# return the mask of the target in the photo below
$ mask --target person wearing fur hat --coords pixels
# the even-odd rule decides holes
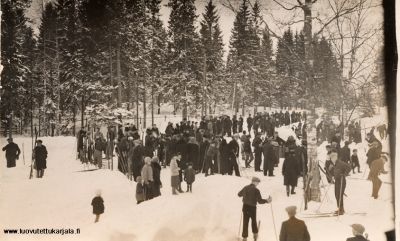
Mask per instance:
[[[152,189],[153,191],[153,197],[156,197],[161,196],[160,188],[162,187],[162,184],[160,176],[161,172],[161,165],[160,165],[158,157],[153,157],[151,161],[151,165],[153,173],[153,185]]]
[[[242,197],[243,207],[242,206],[243,218],[243,228],[242,235],[243,241],[246,241],[248,236],[248,223],[251,218],[252,230],[255,241],[258,237],[258,229],[256,217],[256,211],[257,203],[262,204],[269,203],[273,200],[270,196],[266,199],[263,199],[259,190],[256,186],[260,183],[260,179],[257,177],[253,177],[251,183],[243,188],[238,194],[239,197]]]
[[[365,237],[364,236],[365,229],[363,225],[359,224],[353,224],[349,226],[353,227],[352,228],[352,230],[354,237],[352,237],[345,240],[347,241],[367,241],[369,240]]]
[[[104,205],[104,201],[102,197],[101,196],[101,191],[99,190],[96,191],[96,195],[92,200],[91,204],[93,207],[93,214],[95,214],[95,223],[99,221],[100,215],[104,213],[105,208]]]
[[[7,168],[15,167],[16,165],[16,160],[19,159],[19,156],[21,152],[17,144],[13,142],[13,138],[7,138],[8,144],[1,149],[7,153],[5,153],[7,162]]]
[[[304,221],[300,220],[295,217],[297,208],[296,206],[290,206],[286,208],[287,215],[288,213],[289,218],[288,220],[283,222],[281,228],[279,237],[279,241],[290,241],[294,240],[299,241],[310,241],[310,235],[308,231],[307,227]]]
[[[141,176],[143,180],[145,189],[145,200],[148,200],[153,198],[152,192],[153,178],[153,170],[151,164],[151,158],[149,157],[145,157],[145,164],[142,168],[141,172]]]
[[[137,204],[139,204],[144,201],[145,201],[145,189],[143,181],[141,176],[139,176],[136,178],[136,182],[137,182],[135,195],[137,202]]]

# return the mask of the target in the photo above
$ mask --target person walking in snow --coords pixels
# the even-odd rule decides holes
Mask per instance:
[[[8,144],[1,149],[4,151],[5,151],[6,161],[7,159],[7,168],[15,167],[16,165],[16,160],[19,159],[19,156],[21,152],[18,145],[17,144],[13,142],[13,138],[7,138]]]
[[[171,176],[171,181],[172,193],[173,195],[177,195],[177,189],[179,188],[180,182],[179,171],[180,169],[178,165],[178,162],[180,162],[181,156],[181,154],[180,153],[176,153],[171,160],[170,164]]]
[[[153,198],[152,192],[153,178],[153,172],[151,164],[151,158],[149,157],[145,157],[144,161],[145,163],[141,171],[141,176],[143,180],[145,189],[144,188],[145,194],[145,200],[148,200]]]
[[[300,174],[300,169],[298,164],[298,160],[296,160],[296,155],[295,150],[294,148],[290,148],[288,154],[283,163],[282,170],[282,174],[284,177],[284,184],[286,187],[286,192],[288,197],[290,192],[290,194],[296,194],[295,191],[295,187],[297,186],[298,178]]]
[[[195,180],[195,175],[196,173],[194,169],[193,168],[191,163],[189,163],[187,169],[185,169],[184,174],[184,180],[186,181],[187,185],[187,191],[185,192],[192,192],[192,185]]]
[[[137,204],[139,204],[144,201],[145,201],[145,187],[142,179],[141,176],[139,176],[136,178],[136,182],[137,182],[135,195],[137,202]]]
[[[254,240],[257,240],[258,236],[258,229],[256,216],[257,208],[257,203],[262,204],[269,203],[273,200],[270,196],[266,199],[263,199],[259,190],[257,187],[260,182],[260,179],[256,177],[253,177],[251,183],[243,188],[238,194],[239,197],[242,197],[243,207],[242,206],[243,218],[243,228],[242,235],[243,241],[246,241],[248,236],[248,223],[251,218],[251,223]]]
[[[279,241],[310,241],[310,235],[308,231],[307,227],[304,221],[300,220],[295,217],[296,213],[296,206],[290,206],[286,208],[287,215],[288,213],[289,218],[288,220],[283,222],[281,228],[280,234],[279,237]]]
[[[93,207],[93,214],[95,214],[95,221],[93,222],[97,223],[99,221],[100,215],[104,213],[105,208],[104,205],[104,201],[102,197],[101,196],[101,192],[99,189],[97,192],[96,190],[96,195],[92,200],[91,204]]]
[[[35,168],[37,171],[37,176],[38,178],[42,178],[44,174],[44,169],[48,168],[47,167],[47,157],[48,153],[46,147],[42,144],[42,140],[37,140],[37,145],[35,148],[33,153],[35,161]]]
[[[352,228],[352,232],[354,236],[355,237],[347,238],[346,241],[369,241],[364,235],[365,229],[363,225],[359,224],[354,224],[350,225]]]

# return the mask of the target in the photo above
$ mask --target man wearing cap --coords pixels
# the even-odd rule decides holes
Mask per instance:
[[[354,237],[352,237],[345,240],[347,241],[369,241],[363,235],[363,234],[365,230],[364,226],[360,224],[354,224],[350,225],[352,228],[352,230]]]
[[[8,144],[1,149],[7,153],[5,153],[7,162],[7,168],[15,167],[16,165],[16,160],[19,159],[19,156],[21,152],[17,144],[13,142],[13,139],[11,138],[7,138]]]
[[[243,200],[243,206],[242,210],[243,214],[243,229],[242,233],[243,241],[246,241],[248,236],[248,224],[250,217],[252,222],[252,231],[254,236],[254,240],[257,240],[258,234],[258,230],[256,218],[256,209],[257,203],[262,204],[269,203],[273,200],[269,195],[268,199],[262,199],[261,194],[259,190],[256,186],[260,183],[260,179],[254,176],[251,183],[243,188],[238,194],[239,197],[243,197],[242,202]]]
[[[292,240],[301,241],[310,241],[310,235],[308,231],[307,227],[304,221],[300,220],[295,217],[296,213],[296,206],[290,206],[286,208],[289,218],[288,220],[283,222],[281,228],[279,239],[279,241],[294,241]]]
[[[34,150],[35,166],[36,171],[37,169],[37,176],[38,178],[42,178],[44,174],[44,169],[48,168],[47,167],[47,161],[46,161],[48,153],[46,147],[42,144],[42,140],[37,140],[37,145]]]

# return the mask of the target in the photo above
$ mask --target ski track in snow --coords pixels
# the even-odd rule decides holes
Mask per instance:
[[[336,203],[333,186],[328,186],[323,172],[322,177],[321,199],[328,188],[324,203],[310,202],[308,211],[304,211],[302,189],[303,183],[300,177],[296,193],[287,198],[280,169],[284,159],[275,170],[275,177],[264,177],[261,172],[256,173],[251,169],[241,169],[242,177],[216,175],[205,178],[203,174],[197,174],[192,193],[185,193],[172,197],[170,185],[170,168],[162,169],[161,176],[163,184],[161,197],[137,205],[135,197],[135,183],[130,181],[120,172],[105,169],[87,172],[81,172],[84,168],[76,158],[74,137],[41,137],[49,152],[47,168],[43,179],[28,179],[29,175],[31,155],[31,138],[15,137],[15,142],[24,150],[25,166],[21,155],[16,168],[9,169],[5,168],[4,153],[1,157],[0,178],[0,229],[39,228],[80,228],[81,233],[72,235],[29,235],[5,234],[0,230],[0,240],[49,240],[148,241],[201,241],[205,240],[226,241],[237,240],[242,203],[237,194],[241,188],[249,183],[252,176],[258,176],[263,181],[258,185],[264,199],[272,195],[272,204],[278,236],[280,231],[281,223],[287,219],[285,207],[292,205],[298,206],[298,217],[306,221],[312,240],[321,241],[331,241],[344,240],[352,235],[350,223],[363,223],[371,241],[385,241],[384,232],[393,228],[393,220],[391,184],[382,184],[379,200],[375,200],[370,197],[372,185],[367,179],[368,173],[352,174],[348,179],[344,203],[347,214],[339,217],[317,218],[302,218],[309,213],[336,211]],[[276,240],[274,231],[270,204],[258,205],[257,218],[262,221],[258,240],[269,241]],[[94,224],[91,202],[97,189],[101,189],[105,205],[105,213],[101,215],[99,223]],[[365,142],[357,145],[362,172],[366,171]],[[325,142],[318,149],[322,166],[325,159]],[[391,183],[390,174],[380,176],[384,182]],[[351,213],[366,212],[366,216],[351,215]],[[388,142],[383,142],[384,150],[388,148]],[[186,183],[182,182],[182,188],[186,191]],[[250,226],[248,239],[252,239]],[[387,163],[386,170],[391,170]],[[350,148],[357,147],[353,143]]]

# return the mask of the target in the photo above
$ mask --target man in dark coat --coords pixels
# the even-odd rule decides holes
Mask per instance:
[[[291,206],[286,208],[289,218],[288,220],[283,222],[281,228],[279,239],[279,241],[310,241],[310,235],[304,221],[300,220],[295,217],[296,213],[296,206]]]
[[[227,133],[229,137],[231,137],[232,131],[232,122],[229,116],[227,116],[224,121],[224,126],[225,130]]]
[[[351,153],[349,146],[349,142],[347,141],[345,141],[345,143],[344,148],[343,146],[340,150],[339,160],[340,159],[345,162],[348,163],[350,163],[350,159]]]
[[[7,168],[15,167],[16,165],[16,160],[19,159],[19,156],[21,152],[17,144],[13,142],[13,139],[11,138],[7,138],[8,144],[1,149],[6,152],[5,154],[7,162]]]
[[[239,145],[237,141],[239,137],[238,135],[235,135],[233,139],[229,142],[228,146],[229,150],[229,161],[228,174],[231,175],[232,175],[234,169],[236,177],[237,176],[240,176],[239,168],[238,166],[237,159],[239,155]]]
[[[37,145],[34,150],[35,166],[36,171],[37,169],[37,176],[38,178],[42,178],[44,174],[44,169],[48,168],[47,167],[47,157],[48,153],[46,147],[42,144],[42,140],[37,140]]]
[[[238,122],[235,114],[232,118],[232,128],[233,134],[236,134],[237,132]]]
[[[343,215],[344,213],[343,194],[344,196],[346,185],[346,177],[349,173],[351,170],[351,166],[348,164],[338,159],[338,155],[335,149],[334,148],[330,154],[330,157],[333,164],[333,166],[328,167],[328,169],[331,174],[334,178],[335,182],[335,195],[337,203],[338,210],[335,212],[339,215]]]
[[[144,162],[143,163],[145,152],[144,148],[142,145],[140,140],[134,140],[133,143],[134,143],[134,147],[130,148],[128,155],[129,161],[131,163],[134,180],[136,180],[137,177],[141,175],[141,172]]]
[[[365,229],[363,225],[359,224],[352,224],[351,226],[354,237],[352,237],[345,240],[348,241],[369,241],[363,235],[365,231]]]
[[[263,145],[262,148],[263,153],[264,157],[264,176],[268,175],[269,176],[274,176],[274,174],[273,174],[275,163],[277,162],[276,158],[277,160],[276,154],[270,140],[266,140]]]
[[[297,159],[296,161],[295,149],[294,148],[290,148],[288,154],[283,163],[282,169],[282,173],[284,177],[284,184],[286,187],[286,192],[288,197],[290,191],[290,194],[295,194],[295,187],[297,186],[298,178],[300,174],[300,172],[298,164],[299,164]],[[290,189],[291,186],[291,191]]]
[[[188,155],[187,158],[187,162],[192,164],[195,171],[200,171],[201,168],[200,165],[199,159],[200,155],[199,150],[199,146],[196,141],[195,137],[190,137],[186,147]]]
[[[229,159],[229,149],[227,141],[226,141],[223,137],[219,146],[220,157],[221,163],[220,162],[221,168],[221,174],[224,175],[228,173]]]
[[[255,157],[255,171],[261,171],[260,167],[262,162],[262,143],[261,136],[258,132],[253,140],[252,145],[254,149]]]
[[[246,121],[247,123],[247,127],[249,135],[251,130],[251,129],[253,125],[253,119],[250,113]]]
[[[252,177],[252,183],[244,187],[238,194],[239,197],[243,197],[242,201],[243,203],[242,211],[243,213],[243,229],[242,233],[243,241],[246,241],[248,236],[248,225],[250,218],[252,223],[252,231],[254,236],[254,240],[257,240],[258,236],[258,230],[256,216],[257,207],[257,203],[262,204],[269,203],[273,200],[269,195],[268,199],[263,199],[259,190],[256,186],[260,183],[260,179],[256,177]]]
[[[238,120],[238,131],[240,134],[243,130],[243,123],[244,121],[242,116],[240,115],[239,119]]]

